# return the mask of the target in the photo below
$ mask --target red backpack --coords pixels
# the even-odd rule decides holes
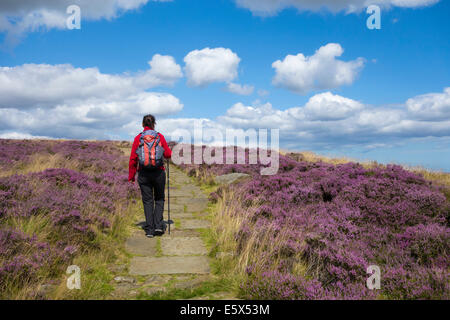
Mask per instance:
[[[147,130],[141,133],[140,142],[139,146],[136,151],[139,159],[139,164],[141,168],[148,169],[155,169],[159,168],[163,166],[163,159],[164,149],[161,145],[160,137],[157,131],[151,130]]]

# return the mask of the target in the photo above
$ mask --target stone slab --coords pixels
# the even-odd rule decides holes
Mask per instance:
[[[140,232],[134,232],[132,236],[126,240],[125,248],[129,253],[139,255],[149,255],[151,256],[157,254],[157,247],[156,238],[151,239],[146,237],[143,230]]]
[[[209,228],[210,226],[210,222],[206,220],[190,219],[186,219],[182,221],[181,222],[181,229],[194,229]]]
[[[202,193],[201,189],[199,187],[187,184],[188,185],[184,185],[179,188],[173,189],[170,190],[170,197],[174,196],[175,197],[179,196],[184,197],[192,197],[198,195],[201,197],[205,197]]]
[[[170,214],[172,221],[175,217],[175,219],[185,219],[194,218],[194,217],[193,213],[187,212],[172,212],[172,210],[171,210]],[[164,211],[164,216],[165,218],[168,217],[168,211]]]
[[[201,239],[197,237],[176,237],[171,238],[161,238],[161,247],[163,255],[172,256],[177,256],[200,255],[206,255],[207,251],[206,247]]]
[[[184,229],[186,230],[179,229],[175,230],[171,229],[171,231],[170,236],[167,231],[163,237],[163,238],[167,238],[186,237],[198,237],[200,236],[199,232],[193,229]]]
[[[184,206],[181,202],[181,204],[177,204],[173,201],[172,200],[172,195],[171,197],[170,206],[171,212],[184,212]],[[168,206],[168,202],[167,197],[165,200],[164,209],[167,210]]]
[[[131,260],[130,267],[130,275],[141,275],[164,274],[208,274],[210,271],[208,258],[204,256],[192,256],[180,257],[174,256],[176,257],[135,257]]]
[[[201,212],[207,209],[208,203],[208,199],[198,198],[176,198],[174,199],[173,199],[176,204],[181,205],[184,207],[185,204],[187,208],[186,212]]]

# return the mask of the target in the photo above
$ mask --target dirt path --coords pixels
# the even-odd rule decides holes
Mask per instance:
[[[114,280],[114,287],[113,298],[150,298],[167,294],[170,299],[170,292],[185,290],[190,291],[192,296],[195,289],[211,281],[214,277],[210,271],[210,261],[207,248],[200,235],[199,229],[210,228],[210,222],[206,219],[208,202],[207,196],[180,170],[171,165],[170,180],[170,193],[171,219],[175,222],[171,226],[171,235],[167,233],[163,236],[150,239],[146,237],[140,225],[143,219],[143,212],[133,229],[132,235],[127,239],[125,247],[127,252],[132,255],[129,265],[123,267],[123,271]],[[192,297],[200,299],[228,299],[233,298],[231,294],[224,292],[216,292],[203,296]],[[167,191],[164,218],[167,220]]]

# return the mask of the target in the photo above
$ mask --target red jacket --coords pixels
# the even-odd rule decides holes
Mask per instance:
[[[139,166],[138,165],[139,163],[138,156],[136,153],[137,148],[139,147],[140,141],[141,133],[135,137],[132,147],[129,164],[129,176],[128,180],[134,182],[135,178],[136,172],[140,170]],[[160,140],[162,148],[163,146],[164,152],[164,157],[168,159],[171,158],[172,152],[167,143],[164,137],[161,133],[158,133]],[[150,128],[145,126],[144,131],[149,130],[153,130]],[[159,169],[165,170],[164,166],[163,166]]]

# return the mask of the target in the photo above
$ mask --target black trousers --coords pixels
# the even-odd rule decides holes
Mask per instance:
[[[146,223],[143,228],[147,232],[152,232],[156,229],[164,230],[163,216],[165,196],[165,189],[166,175],[164,170],[158,169],[151,171],[147,171],[143,170],[139,171],[138,181],[141,191]]]

